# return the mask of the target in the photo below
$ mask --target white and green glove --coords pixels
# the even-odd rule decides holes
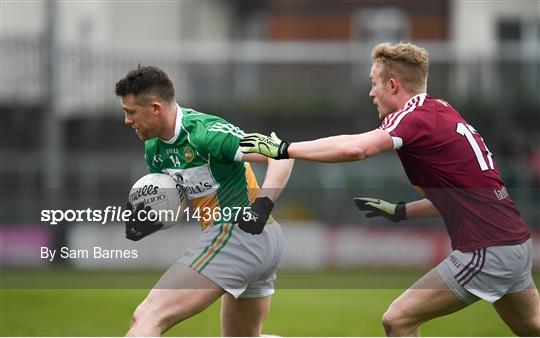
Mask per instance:
[[[394,204],[378,199],[362,197],[358,198],[354,198],[354,201],[357,207],[362,211],[369,211],[365,216],[369,218],[380,216],[384,217],[388,219],[393,222],[397,223],[402,220],[407,220],[405,209],[405,202],[401,201],[396,204]]]
[[[275,159],[288,159],[288,142],[280,140],[273,131],[269,137],[265,135],[257,133],[246,134],[242,140],[239,143],[242,153],[257,153]]]

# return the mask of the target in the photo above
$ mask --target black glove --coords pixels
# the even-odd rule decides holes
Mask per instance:
[[[238,224],[239,228],[248,233],[255,235],[261,234],[273,208],[274,204],[270,198],[266,197],[259,197],[251,204],[249,212],[239,215]]]
[[[126,210],[131,210],[131,214],[129,220],[125,222],[126,234],[126,238],[133,241],[137,241],[157,231],[163,227],[163,224],[156,221],[152,221],[148,220],[148,214],[150,210],[152,210],[150,206],[143,207],[145,206],[142,202],[138,203],[136,208],[134,211],[132,205],[129,201],[126,206]],[[144,209],[146,212],[146,216],[144,220],[138,219],[144,215],[139,215],[139,212]]]
[[[386,218],[393,222],[397,223],[402,220],[406,220],[407,218],[405,212],[405,202],[401,201],[396,204],[393,204],[379,199],[367,198],[355,198],[354,201],[357,207],[362,211],[370,211],[364,216],[371,218],[377,216],[381,216]]]

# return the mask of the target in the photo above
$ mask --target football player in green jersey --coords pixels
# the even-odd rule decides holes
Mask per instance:
[[[237,144],[244,135],[243,131],[221,118],[181,107],[176,102],[173,84],[166,73],[157,67],[138,66],[117,83],[115,90],[125,113],[125,123],[133,128],[136,134],[145,144],[145,155],[149,171],[169,174],[183,187],[194,208],[207,217],[200,217],[202,233],[200,238],[161,278],[135,311],[128,336],[158,336],[174,325],[200,312],[218,299],[222,297],[221,326],[223,336],[258,336],[268,313],[276,272],[282,258],[283,242],[280,225],[270,215],[275,201],[288,181],[293,165],[292,160],[275,161],[258,154],[242,154]],[[137,241],[160,228],[161,223],[142,221],[126,221],[126,238]],[[260,190],[249,162],[267,162],[266,178]]]

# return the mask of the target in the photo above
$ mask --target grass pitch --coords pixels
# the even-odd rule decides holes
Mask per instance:
[[[63,269],[40,271],[2,271],[2,286],[0,304],[0,335],[5,336],[123,336],[127,330],[133,310],[148,292],[148,288],[132,289],[121,288],[120,285],[134,285],[153,284],[162,272],[82,272]],[[277,291],[273,298],[271,311],[264,328],[264,333],[284,336],[382,336],[384,332],[380,323],[381,317],[388,305],[413,281],[421,275],[421,271],[404,271],[374,270],[370,271],[329,271],[313,273],[281,272]],[[462,311],[427,323],[422,328],[422,334],[430,336],[508,336],[513,334],[497,316],[493,308],[487,302],[479,302]],[[166,333],[166,336],[219,336],[219,304],[216,303],[198,315],[178,325]],[[51,288],[51,278],[57,283],[64,280],[64,285],[78,285],[85,288],[67,289]],[[39,283],[48,288],[36,288]]]

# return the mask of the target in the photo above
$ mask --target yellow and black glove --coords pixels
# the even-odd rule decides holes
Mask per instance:
[[[396,204],[394,204],[378,199],[363,197],[353,198],[357,207],[362,211],[369,211],[365,216],[369,218],[380,216],[384,217],[388,219],[393,222],[397,223],[402,220],[407,220],[405,209],[405,202],[401,201]]]
[[[275,159],[289,159],[288,150],[289,143],[278,138],[276,134],[273,131],[269,137],[265,135],[257,133],[246,134],[244,137],[239,143],[242,153],[256,153],[261,154],[267,157]]]

